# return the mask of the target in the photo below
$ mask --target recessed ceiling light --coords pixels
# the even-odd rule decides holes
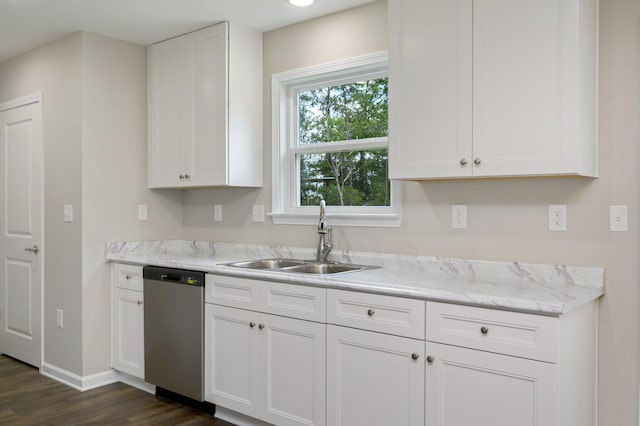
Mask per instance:
[[[308,6],[312,4],[313,4],[314,0],[289,0],[289,3],[295,6]]]

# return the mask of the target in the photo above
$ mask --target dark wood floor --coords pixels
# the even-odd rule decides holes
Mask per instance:
[[[77,391],[60,383],[41,375],[37,369],[4,355],[0,355],[0,425],[83,425],[87,424],[102,425],[196,425],[229,426],[229,423],[215,419],[210,415],[169,399],[155,396],[123,384],[118,383],[83,392]]]

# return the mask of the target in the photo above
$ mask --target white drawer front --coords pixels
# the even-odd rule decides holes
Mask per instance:
[[[425,301],[397,297],[329,289],[327,293],[327,322],[334,324],[408,337],[419,339],[425,339],[424,321],[425,317]]]
[[[536,315],[433,302],[427,302],[427,311],[426,330],[427,340],[437,342],[526,358],[550,362],[557,362],[557,333],[558,322],[557,318]]]
[[[137,291],[143,291],[143,267],[132,265],[114,263],[112,266],[112,279],[115,287]]]
[[[260,310],[260,292],[261,282],[249,279],[224,276],[209,274],[205,274],[205,302],[227,306],[252,310]]]
[[[261,308],[262,312],[324,323],[326,320],[326,289],[320,288],[269,282],[262,282],[262,303]]]

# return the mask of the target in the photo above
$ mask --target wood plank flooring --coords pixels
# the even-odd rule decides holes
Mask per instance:
[[[207,414],[169,399],[155,396],[123,384],[118,383],[83,392],[81,392],[41,375],[37,369],[7,356],[0,355],[0,425],[196,425],[229,426],[229,423],[213,418],[211,414]]]

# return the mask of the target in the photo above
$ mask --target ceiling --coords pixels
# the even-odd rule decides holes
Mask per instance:
[[[192,31],[223,20],[234,22],[262,31],[266,31],[365,4],[375,0],[316,0],[312,6],[300,8],[290,5],[287,0],[0,0],[0,62],[8,59],[51,41],[80,30],[96,33],[140,44],[146,45]]]

